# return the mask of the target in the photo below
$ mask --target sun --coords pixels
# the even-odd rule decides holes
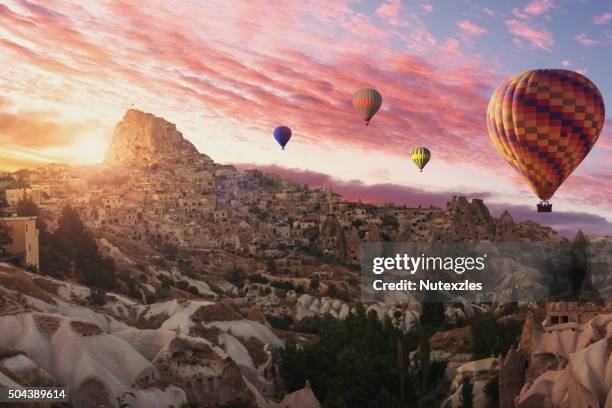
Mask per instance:
[[[89,134],[81,137],[73,144],[67,148],[67,152],[70,155],[66,159],[75,164],[94,164],[102,162],[109,144],[109,141],[104,136],[97,134]]]

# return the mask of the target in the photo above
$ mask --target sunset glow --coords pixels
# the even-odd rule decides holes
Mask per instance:
[[[25,0],[11,0],[0,5],[0,54],[4,63],[0,78],[0,106],[1,168],[7,170],[55,161],[83,164],[101,162],[114,125],[131,105],[171,120],[203,152],[220,162],[267,165],[324,173],[342,181],[358,179],[367,184],[389,183],[434,191],[476,193],[490,190],[489,202],[532,205],[534,197],[519,177],[500,159],[487,136],[485,118],[487,102],[495,87],[508,76],[537,67],[566,68],[586,73],[607,99],[612,90],[609,74],[611,28],[604,2],[568,3],[532,0],[516,3],[466,2],[460,13],[454,9],[457,2],[351,1],[279,2],[275,5],[249,1],[173,2],[149,6],[121,0],[98,2],[92,7],[53,0],[39,4]],[[554,197],[558,208],[568,211],[593,211],[612,219],[610,188],[612,145],[609,119],[597,146]],[[367,129],[350,106],[353,90],[373,85],[383,94],[383,107]],[[408,157],[412,147],[426,144],[432,150],[432,160],[424,176],[414,172]],[[281,156],[273,144],[272,130],[280,124],[289,124],[294,132],[290,146]]]

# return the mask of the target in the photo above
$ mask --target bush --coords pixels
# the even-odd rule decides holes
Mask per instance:
[[[304,318],[298,322],[293,325],[293,331],[298,332],[312,334],[318,334],[322,332],[324,328],[329,327],[335,324],[335,320],[330,317],[321,318],[320,316],[309,316]]]
[[[273,328],[283,330],[290,330],[293,323],[293,320],[288,316],[278,316],[266,314],[266,319],[270,324]]]
[[[176,283],[176,287],[182,290],[187,291],[189,287],[190,286],[188,282],[183,280],[181,280]]]
[[[398,229],[399,227],[399,223],[397,219],[397,218],[392,215],[386,215],[382,217],[382,226],[385,227],[390,227],[394,229]]]
[[[268,284],[270,282],[269,281],[266,277],[261,275],[262,274],[253,274],[248,276],[249,281],[252,283],[264,284]]]
[[[273,281],[271,282],[271,286],[272,286],[279,289],[288,290],[294,290],[295,288],[294,284],[288,281],[280,280],[282,281]]]
[[[128,296],[137,299],[141,299],[140,287],[140,283],[131,275],[126,271],[121,271],[119,274],[119,279],[126,285],[128,292]]]
[[[239,288],[243,286],[246,277],[246,273],[242,267],[235,267],[225,274],[225,279],[233,284]]]
[[[32,264],[27,264],[25,268],[26,271],[34,273],[38,273],[39,271],[37,266]]]
[[[88,300],[91,305],[98,306],[102,306],[106,304],[106,292],[102,290],[96,288],[92,288]]]

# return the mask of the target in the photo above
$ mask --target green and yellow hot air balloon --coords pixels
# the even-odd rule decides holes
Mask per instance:
[[[411,156],[412,160],[416,165],[422,173],[423,168],[427,165],[431,157],[431,152],[425,147],[417,147],[412,150]]]

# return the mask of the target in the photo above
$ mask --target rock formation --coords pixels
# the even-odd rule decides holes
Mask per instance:
[[[193,144],[186,140],[174,124],[152,114],[130,109],[116,126],[114,132],[112,142],[106,154],[105,163],[112,164],[135,165],[151,164],[161,161],[175,160],[181,158],[192,157],[201,157],[212,162],[208,157],[199,154]]]
[[[519,349],[527,358],[526,382],[516,400],[517,406],[521,408],[549,406],[554,407],[612,407],[611,391],[612,381],[610,374],[612,370],[612,315],[601,314],[584,324],[570,322],[553,326],[531,325],[524,330]]]
[[[499,374],[499,386],[500,408],[513,408],[515,399],[519,393],[523,384],[524,378],[524,362],[519,352],[512,346],[504,358]]]
[[[162,401],[168,405],[178,406],[186,400],[185,393],[177,387],[169,386],[164,388],[158,387],[159,372],[140,354],[124,341],[103,331],[93,324],[57,315],[28,312],[0,317],[0,348],[18,350],[28,357],[27,363],[32,366],[31,370],[53,378],[59,384],[69,387],[71,400],[75,407],[93,407],[101,404],[112,406],[115,402],[116,396],[131,394],[131,406],[140,407],[151,406]],[[16,379],[23,370],[23,363],[14,368]],[[11,364],[3,361],[3,366],[7,371]]]

